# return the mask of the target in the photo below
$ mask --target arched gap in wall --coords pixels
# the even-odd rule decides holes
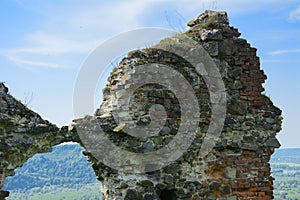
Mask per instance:
[[[83,148],[77,143],[63,143],[53,147],[53,152],[36,154],[21,166],[15,170],[15,175],[5,179],[4,185],[4,189],[11,192],[7,200],[14,199],[61,199],[86,199],[101,200],[102,196],[100,191],[101,187],[101,183],[97,179],[95,174],[86,157],[82,154]]]

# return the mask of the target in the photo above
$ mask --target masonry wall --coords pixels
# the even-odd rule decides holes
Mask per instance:
[[[187,32],[162,41],[151,48],[130,52],[113,71],[108,79],[108,83],[103,92],[103,103],[93,117],[88,117],[74,121],[78,131],[87,130],[83,133],[88,137],[93,131],[97,131],[97,127],[87,125],[95,123],[100,124],[105,133],[114,144],[128,151],[144,154],[158,150],[168,144],[176,136],[181,120],[181,106],[179,101],[173,93],[165,88],[152,84],[145,85],[134,93],[130,102],[133,109],[124,114],[132,117],[136,123],[146,126],[149,122],[149,108],[154,104],[161,104],[166,109],[167,119],[158,135],[141,139],[128,136],[120,125],[116,123],[112,114],[113,109],[119,104],[113,94],[126,88],[130,88],[134,80],[137,68],[144,64],[155,63],[159,74],[161,66],[166,65],[181,73],[191,86],[196,97],[200,112],[198,119],[199,123],[193,143],[182,156],[169,165],[158,170],[141,174],[117,171],[105,165],[87,150],[85,154],[89,155],[89,160],[98,178],[104,184],[103,193],[105,199],[125,199],[129,200],[150,199],[172,200],[195,199],[220,199],[267,200],[273,198],[273,179],[270,174],[270,168],[269,161],[274,149],[281,147],[275,136],[281,129],[281,110],[274,106],[270,99],[263,94],[264,89],[262,85],[267,77],[261,69],[259,59],[256,54],[256,50],[244,39],[240,38],[240,34],[237,29],[229,25],[227,14],[223,12],[207,11],[187,24],[191,27]],[[30,157],[37,153],[50,151],[52,146],[67,141],[81,142],[74,128],[63,127],[59,129],[54,125],[44,120],[37,114],[31,111],[11,96],[4,84],[0,83],[0,199],[4,199],[8,194],[3,187],[3,182],[6,177],[12,175],[15,168],[20,166]],[[210,101],[210,91],[203,77],[197,75],[195,67],[184,58],[167,50],[177,43],[186,43],[182,36],[191,38],[206,50],[217,67],[220,73],[226,89],[226,115],[222,132],[214,142],[213,148],[202,157],[200,149],[207,144],[205,139],[212,117],[212,105]],[[187,43],[181,51],[186,52],[192,52],[193,46]],[[169,78],[171,74],[160,74],[164,78]]]
[[[92,120],[102,123],[108,137],[117,145],[129,151],[140,153],[152,152],[161,148],[169,142],[176,134],[180,120],[180,104],[171,92],[154,85],[147,85],[138,90],[132,98],[131,104],[135,109],[127,112],[137,123],[142,122],[147,123],[147,112],[152,104],[161,104],[166,110],[168,117],[164,127],[157,136],[141,140],[127,135],[121,130],[116,131],[117,125],[111,112],[117,103],[114,97],[115,92],[130,87],[131,79],[139,66],[148,63],[153,63],[170,66],[181,73],[191,85],[198,100],[200,110],[199,123],[199,130],[196,134],[196,138],[189,149],[180,158],[170,165],[160,170],[143,174],[125,173],[116,171],[102,164],[92,155],[88,153],[92,167],[104,186],[103,191],[105,199],[177,199],[225,199],[262,200],[273,199],[273,179],[270,174],[270,166],[269,161],[274,149],[281,146],[275,136],[281,129],[281,110],[274,106],[270,99],[263,94],[264,89],[262,85],[267,78],[260,66],[259,58],[256,54],[257,49],[253,48],[246,40],[239,37],[241,35],[236,28],[230,26],[226,12],[207,11],[188,23],[191,28],[184,34],[198,42],[209,54],[219,70],[226,87],[227,111],[223,129],[212,150],[203,158],[199,150],[204,142],[205,134],[211,120],[211,112],[210,95],[206,84],[203,78],[195,78],[195,68],[184,59],[167,51],[163,51],[160,47],[167,47],[174,41],[180,42],[180,34],[177,39],[164,40],[151,48],[130,52],[113,71],[109,77],[107,86],[103,91],[104,101]],[[87,121],[92,119],[82,119]]]
[[[0,200],[10,195],[9,192],[4,189],[4,181],[6,177],[14,175],[14,171],[17,167],[21,167],[28,159],[38,153],[43,153],[52,151],[52,146],[54,146],[61,143],[70,141],[79,142],[79,139],[74,128],[63,127],[59,129],[56,125],[52,124],[46,120],[44,120],[36,113],[29,109],[19,101],[9,94],[9,90],[4,84],[0,82]]]

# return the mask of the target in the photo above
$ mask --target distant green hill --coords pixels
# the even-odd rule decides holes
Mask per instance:
[[[299,200],[300,198],[300,148],[295,148],[293,149],[280,149],[276,150],[271,159],[270,164],[271,162],[272,175],[275,179],[274,184],[274,195],[276,200]]]
[[[101,200],[100,188],[101,184],[97,179],[90,165],[87,161],[87,157],[82,154],[83,148],[77,144],[69,144],[67,145],[61,145],[53,147],[53,151],[49,153],[38,154],[28,160],[22,167],[15,170],[15,176],[9,177],[5,180],[5,189],[11,192],[10,196],[7,200],[57,200],[61,199],[70,200]],[[300,200],[300,148],[298,149],[278,149],[273,155],[271,159],[272,176],[275,177],[274,186],[275,199],[294,200]]]
[[[291,163],[300,164],[300,148],[286,148],[284,149],[277,149],[274,154],[273,154],[271,159],[271,163]]]

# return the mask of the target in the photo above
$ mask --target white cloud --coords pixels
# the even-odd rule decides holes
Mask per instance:
[[[300,49],[291,49],[287,50],[278,50],[270,52],[269,55],[276,56],[274,55],[279,55],[293,53],[300,53]]]
[[[294,10],[289,13],[289,20],[294,21],[300,20],[300,5],[298,8]]]
[[[139,16],[147,6],[156,1],[146,0],[144,1],[134,0],[129,3],[126,1],[117,1],[97,3],[93,5],[89,4],[80,5],[75,3],[71,6],[67,4],[54,5],[45,3],[33,4],[23,1],[21,5],[41,15],[41,21],[36,30],[28,33],[24,37],[24,44],[10,49],[1,50],[0,54],[15,64],[47,67],[55,68],[62,67],[66,67],[65,59],[81,54],[84,57],[106,39],[120,32],[138,27]],[[50,62],[47,56],[51,56]]]
[[[163,11],[174,10],[188,20],[196,16],[206,9],[211,9],[226,10],[230,15],[246,12],[251,12],[255,10],[264,9],[267,4],[263,2],[255,3],[251,0],[247,0],[240,2],[235,2],[231,0],[201,0],[203,1],[187,0],[176,1],[170,0],[137,0],[125,1],[118,0],[114,1],[96,1],[92,3],[73,2],[66,1],[59,4],[54,4],[50,2],[42,1],[33,2],[29,1],[19,1],[23,7],[40,16],[40,22],[32,28],[35,30],[24,35],[24,43],[5,50],[1,50],[0,54],[6,57],[11,61],[31,65],[37,67],[40,62],[44,67],[49,66],[66,67],[67,63],[65,60],[71,56],[78,56],[79,54],[84,57],[106,39],[121,32],[130,30],[135,28],[147,26],[147,21],[151,21],[151,18],[145,20],[145,12],[151,13],[156,11],[152,7],[155,6]],[[282,0],[272,0],[274,7],[282,4]],[[175,20],[175,25],[179,23]],[[181,25],[186,25],[183,21]],[[51,55],[51,59],[46,58]],[[168,19],[159,19],[163,21]],[[158,22],[156,24],[163,24]]]
[[[56,68],[63,68],[70,67],[70,63],[72,63],[68,60],[72,56],[84,55],[88,53],[100,43],[100,41],[97,41],[92,38],[86,39],[82,39],[78,36],[70,35],[67,34],[55,35],[55,33],[38,32],[34,32],[26,37],[25,42],[29,44],[24,47],[19,47],[0,51],[0,54],[5,57],[10,61],[19,66],[41,67]]]
[[[43,62],[28,60],[19,59],[15,57],[8,57],[8,61],[9,60],[17,65],[23,65],[36,66],[40,67],[55,68],[60,68],[64,66],[61,65],[53,63]]]
[[[177,8],[184,11],[188,13],[194,12],[198,12],[197,14],[205,10],[216,10],[227,11],[229,14],[234,15],[238,15],[247,13],[251,13],[264,10],[266,12],[271,12],[287,5],[286,1],[278,0],[261,1],[245,0],[241,1],[223,0],[201,0],[197,1],[193,0],[183,0],[179,1],[167,0],[170,4],[171,6],[175,4]]]
[[[69,33],[64,34],[60,34],[43,32],[34,32],[27,35],[26,41],[31,45],[28,47],[24,47],[11,49],[6,52],[11,53],[16,53],[14,54],[23,53],[29,54],[52,55],[62,55],[70,53],[84,53],[89,51],[95,45],[101,41],[97,40],[94,38],[80,38],[84,35],[68,34]]]

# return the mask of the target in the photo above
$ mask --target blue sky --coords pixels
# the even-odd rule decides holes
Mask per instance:
[[[278,136],[283,147],[300,147],[299,119],[300,109],[300,67],[300,2],[296,0],[283,1],[279,0],[269,0],[265,1],[251,0],[236,1],[228,0],[177,0],[150,0],[70,1],[2,0],[0,4],[0,81],[4,81],[10,89],[10,93],[24,102],[30,101],[28,106],[50,121],[59,125],[69,124],[73,118],[72,98],[75,81],[81,65],[92,50],[105,41],[113,36],[123,32],[138,28],[149,27],[160,27],[180,31],[187,21],[197,16],[206,9],[222,10],[227,11],[231,25],[237,27],[245,39],[254,47],[258,48],[258,54],[261,59],[261,66],[269,78],[265,84],[267,95],[271,97],[272,101],[283,110],[284,123],[283,130]]]

